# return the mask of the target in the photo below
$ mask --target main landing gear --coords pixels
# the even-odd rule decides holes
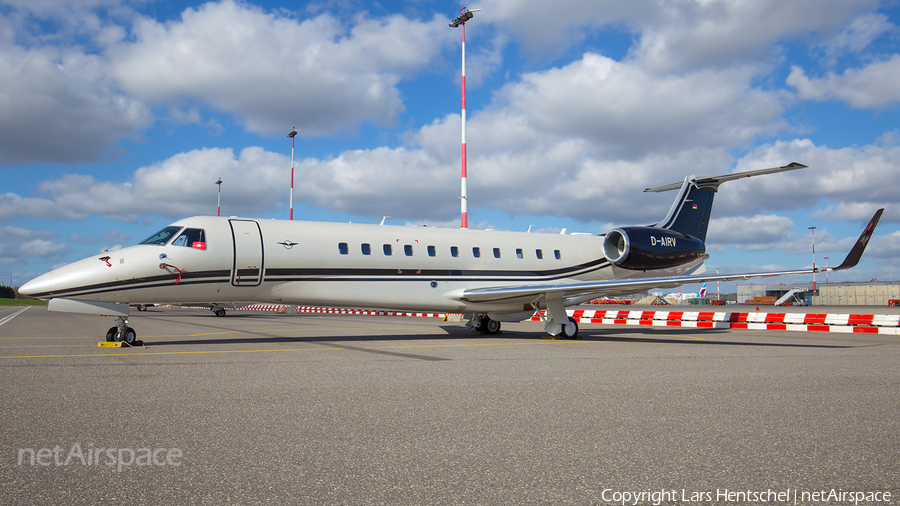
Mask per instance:
[[[562,299],[551,299],[545,301],[546,310],[546,314],[540,311],[540,307],[536,301],[532,303],[536,313],[545,324],[545,332],[551,336],[560,336],[565,339],[577,339],[579,330],[577,319],[568,316]]]
[[[133,328],[127,326],[128,322],[127,318],[123,316],[119,316],[116,321],[117,325],[111,328],[107,331],[106,338],[106,342],[122,342],[130,346],[135,346],[138,342],[136,337],[136,333]]]

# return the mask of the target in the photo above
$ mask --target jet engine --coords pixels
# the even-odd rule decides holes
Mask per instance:
[[[605,236],[603,244],[604,255],[610,262],[625,269],[638,270],[660,269],[682,265],[701,258],[705,253],[705,244],[699,239],[683,233],[657,227],[623,227],[609,231]]]

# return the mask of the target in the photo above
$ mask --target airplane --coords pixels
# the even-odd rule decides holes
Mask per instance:
[[[498,334],[501,322],[523,321],[539,313],[547,335],[576,338],[579,324],[567,315],[565,308],[602,296],[618,296],[691,283],[739,280],[849,269],[857,264],[884,209],[878,210],[843,263],[836,267],[772,272],[704,275],[705,241],[714,197],[720,184],[737,179],[801,169],[807,166],[793,162],[785,166],[712,177],[686,176],[682,182],[644,190],[650,192],[679,191],[666,217],[656,225],[616,227],[602,235],[580,234],[561,235],[503,231],[396,226],[381,224],[334,223],[230,217],[191,217],[170,224],[136,245],[81,260],[39,276],[20,287],[20,294],[49,301],[48,310],[117,316],[116,325],[107,331],[107,341],[136,342],[136,332],[128,324],[129,304],[173,303],[187,305],[197,303],[221,309],[238,301],[273,304],[427,311],[463,314],[468,328],[487,334]]]

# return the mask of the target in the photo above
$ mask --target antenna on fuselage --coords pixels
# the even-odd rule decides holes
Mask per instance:
[[[384,226],[386,219],[391,218],[391,216],[383,216],[383,220],[382,218],[380,225]]]

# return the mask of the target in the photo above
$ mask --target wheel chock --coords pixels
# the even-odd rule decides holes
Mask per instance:
[[[114,342],[102,341],[98,343],[98,347],[109,348],[122,348],[143,346],[143,341],[137,340],[132,344],[130,345],[124,341],[120,342]]]

